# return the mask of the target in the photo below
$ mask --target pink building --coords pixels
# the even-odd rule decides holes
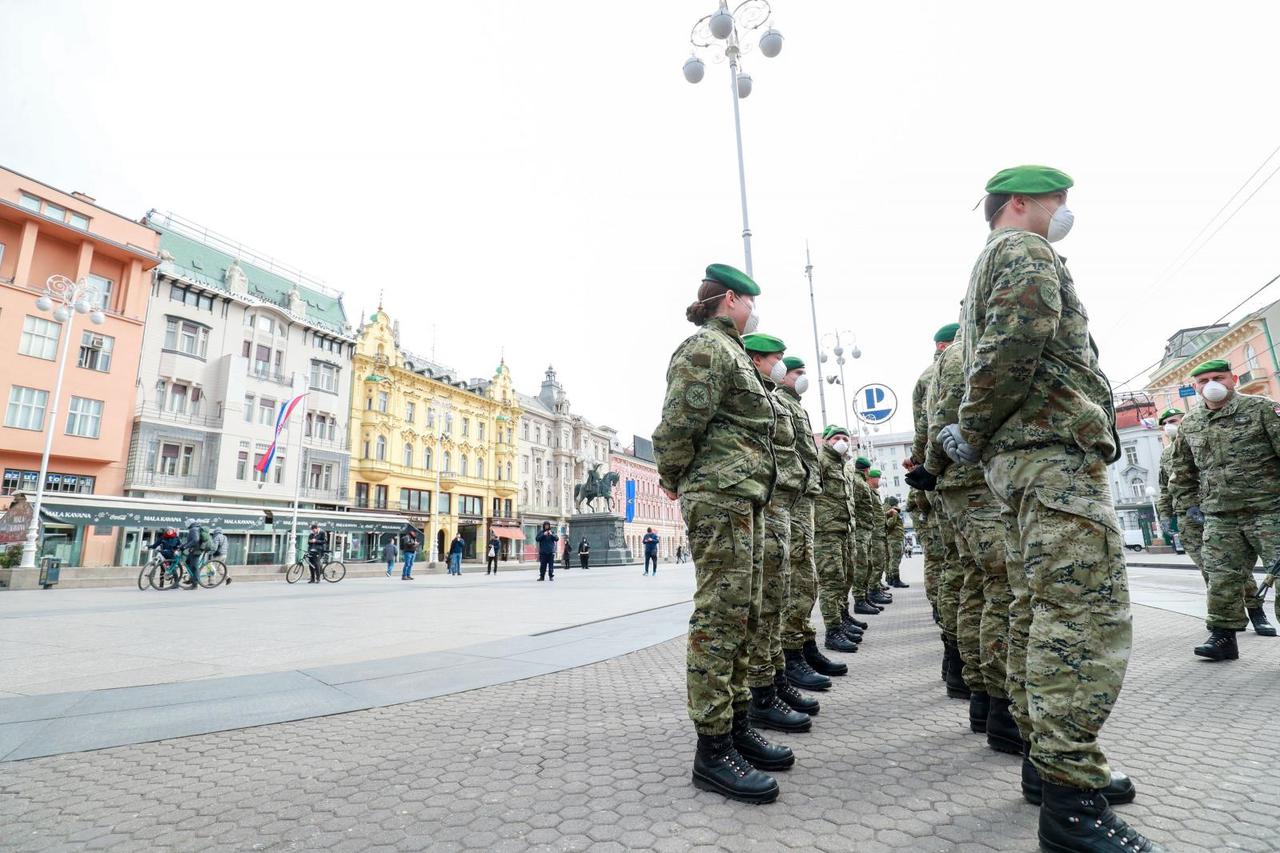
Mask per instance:
[[[1181,396],[1190,383],[1189,371],[1204,360],[1227,359],[1236,376],[1239,390],[1244,393],[1266,396],[1280,402],[1280,358],[1277,354],[1272,330],[1280,330],[1280,300],[1251,313],[1233,324],[1181,329],[1169,338],[1162,363],[1149,375],[1148,392],[1158,412],[1171,407],[1185,410],[1199,404],[1195,395]]]
[[[618,474],[619,480],[612,491],[616,511],[626,514],[630,508],[631,520],[625,523],[625,540],[636,560],[643,560],[642,538],[650,526],[660,538],[659,555],[661,560],[674,560],[677,547],[683,547],[687,553],[688,541],[678,501],[671,501],[661,492],[656,463],[653,459],[652,446],[647,439],[637,436],[632,446],[623,450],[613,449],[609,458],[611,471]],[[634,507],[627,507],[627,482],[634,482]]]

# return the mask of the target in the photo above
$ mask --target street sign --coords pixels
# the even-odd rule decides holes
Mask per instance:
[[[897,405],[896,395],[888,386],[874,383],[863,386],[855,393],[854,406],[855,415],[864,422],[874,424],[885,422],[895,413]]]
[[[1179,387],[1179,397],[1182,398],[1194,397],[1196,394],[1194,387],[1190,385],[1184,385]]]

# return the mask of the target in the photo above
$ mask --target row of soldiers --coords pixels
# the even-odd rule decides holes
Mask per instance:
[[[877,615],[893,602],[890,587],[906,587],[898,575],[905,529],[896,497],[882,502],[878,491],[881,472],[865,457],[855,456],[850,433],[844,426],[826,426],[819,446],[800,398],[809,385],[803,360],[786,354],[783,340],[755,332],[754,298],[761,290],[749,276],[725,264],[708,266],[697,299],[685,315],[700,328],[672,356],[662,420],[653,437],[661,488],[681,500],[697,581],[688,639],[688,709],[699,738],[693,769],[694,785],[745,802],[766,803],[779,797],[779,785],[768,772],[789,769],[796,760],[790,747],[767,740],[759,731],[808,732],[821,703],[804,692],[829,690],[832,678],[848,675],[848,664],[831,660],[819,649],[811,615],[817,602],[824,622],[824,647],[843,653],[856,653],[870,624],[853,615]]]

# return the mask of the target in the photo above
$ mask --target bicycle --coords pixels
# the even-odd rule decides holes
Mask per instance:
[[[163,558],[156,554],[149,565],[147,583],[154,589],[163,589],[166,577],[171,577],[175,586],[189,580],[190,572],[185,560],[180,556],[175,556],[176,565],[171,573]],[[230,583],[226,565],[220,560],[210,560],[207,554],[202,554],[197,570],[197,581],[203,588],[213,588],[225,583]]]
[[[341,560],[328,560],[333,552],[326,551],[321,554],[321,561],[323,565],[321,575],[324,580],[334,584],[345,578],[346,566]],[[287,583],[292,584],[300,580],[304,572],[309,571],[309,559],[304,555],[288,568],[285,575]]]

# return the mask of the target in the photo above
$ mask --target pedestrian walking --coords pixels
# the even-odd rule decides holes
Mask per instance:
[[[553,582],[556,556],[556,544],[559,538],[552,530],[550,522],[543,522],[542,531],[535,537],[538,546],[539,566],[539,576],[538,581],[543,581],[549,578]]]
[[[642,543],[644,550],[644,575],[650,575],[649,567],[652,560],[652,572],[655,576],[657,572],[657,564],[659,536],[654,532],[652,527],[648,527],[646,533],[642,539]]]
[[[318,523],[311,523],[307,544],[307,557],[310,574],[309,583],[319,584],[321,577],[321,565],[323,557],[328,548],[327,534],[322,530]]]
[[[386,576],[391,578],[393,569],[397,556],[397,551],[396,544],[393,537],[389,537],[382,549],[382,557],[386,564]]]
[[[465,541],[461,533],[457,533],[452,541],[449,553],[449,573],[455,576],[461,576],[461,562],[465,547]]]
[[[578,547],[578,552],[580,563],[580,568],[584,570],[589,569],[589,563],[590,547],[586,538],[583,536]]]
[[[417,534],[412,530],[408,530],[401,538],[401,549],[403,561],[402,580],[413,580],[412,571],[419,545]]]
[[[571,548],[568,536],[566,535],[564,543],[562,558],[563,562],[563,567],[566,571],[570,569],[570,554]]]
[[[492,574],[496,576],[498,568],[498,559],[501,547],[501,539],[495,534],[491,534],[486,552],[486,575]]]
[[[679,564],[683,563],[684,555],[683,546],[678,545],[676,551],[676,563]]]

